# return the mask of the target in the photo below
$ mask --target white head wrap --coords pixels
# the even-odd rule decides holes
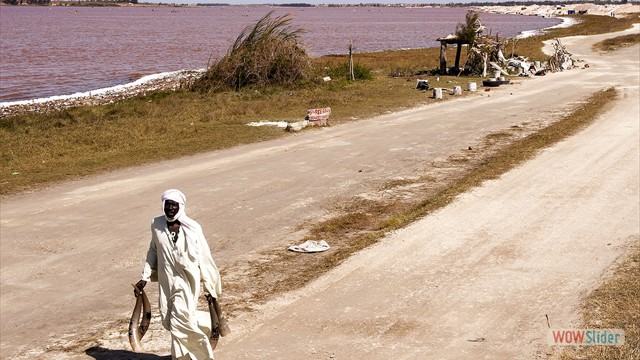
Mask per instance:
[[[180,221],[180,218],[184,216],[185,214],[186,197],[182,192],[176,189],[170,189],[165,191],[162,195],[162,209],[164,214],[165,201],[170,200],[176,202],[180,205],[178,213],[172,218],[166,217],[168,221],[173,221],[177,220]]]
[[[164,213],[164,205],[167,200],[171,200],[176,202],[180,205],[178,213],[173,218],[169,218],[165,215],[166,221],[179,221],[185,231],[185,235],[187,242],[192,243],[188,250],[190,254],[197,254],[198,249],[197,242],[200,241],[205,241],[203,232],[200,226],[197,222],[186,215],[185,211],[186,197],[180,190],[174,189],[168,189],[162,195],[162,208]]]

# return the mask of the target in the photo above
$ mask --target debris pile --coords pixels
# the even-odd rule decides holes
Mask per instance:
[[[553,43],[554,50],[554,54],[550,57],[548,62],[550,70],[553,72],[568,70],[572,69],[574,66],[574,61],[572,58],[572,54],[567,51],[565,46],[562,45],[559,39],[555,39],[555,43]]]
[[[487,72],[491,64],[501,64],[505,66],[509,64],[501,49],[505,47],[505,41],[496,37],[481,36],[477,38],[476,43],[470,46],[465,64],[461,70],[466,73],[473,75],[487,76]],[[493,70],[503,70],[498,68],[494,65]]]
[[[501,50],[507,47],[510,41],[516,41],[516,39],[509,40],[487,37],[480,37],[476,44],[472,45],[469,50],[467,60],[464,66],[461,70],[470,75],[479,75],[484,77],[498,72],[502,75],[509,76],[543,76],[550,72],[557,72],[571,69],[576,66],[572,54],[567,51],[566,47],[562,45],[559,39],[553,39],[554,54],[549,57],[547,61],[531,61],[527,58],[522,56],[514,55],[506,59]]]
[[[515,45],[518,40],[517,38],[502,38],[484,33],[485,29],[480,20],[477,13],[471,11],[466,15],[466,24],[458,24],[455,34],[451,34],[437,40],[441,42],[440,66],[440,74],[472,75],[486,77],[490,75],[490,79],[495,81],[504,76],[541,76],[549,72],[554,72],[568,70],[575,66],[572,56],[560,42],[557,38],[554,44],[555,53],[546,61],[530,61],[525,57],[519,56],[514,54]],[[447,45],[457,45],[455,64],[451,69],[446,66],[446,51]],[[467,57],[462,66],[460,66],[460,57],[461,49],[463,45],[467,46]],[[511,47],[511,56],[506,58],[503,51]]]

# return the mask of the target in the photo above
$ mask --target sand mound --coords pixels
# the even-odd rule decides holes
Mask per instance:
[[[588,14],[597,15],[622,17],[630,13],[640,12],[640,5],[636,4],[604,4],[584,3],[582,4],[574,4],[540,5],[518,6],[485,6],[475,7],[475,9],[481,12],[499,13],[506,14],[514,14],[536,16],[553,17],[569,15],[571,10],[577,14],[582,11]]]

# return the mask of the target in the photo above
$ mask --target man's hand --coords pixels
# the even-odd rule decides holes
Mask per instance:
[[[137,297],[141,294],[143,289],[146,285],[147,282],[143,280],[141,280],[139,281],[134,286],[134,296]]]
[[[215,298],[211,295],[207,293],[205,293],[205,297],[208,303],[213,303],[214,299]]]

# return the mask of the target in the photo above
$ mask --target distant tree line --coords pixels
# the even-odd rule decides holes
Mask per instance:
[[[70,6],[81,6],[91,4],[91,6],[116,6],[113,4],[122,3],[130,3],[137,4],[139,0],[72,0],[64,1],[54,0],[55,2]],[[9,5],[50,5],[52,0],[2,0],[3,3]]]
[[[25,5],[23,4],[30,5],[49,5],[50,1],[51,0],[3,0],[4,5],[5,4],[12,5]]]
[[[285,4],[273,4],[273,6],[290,7],[314,7],[314,5],[306,3],[287,3]]]
[[[572,0],[560,2],[556,0],[543,0],[539,1],[502,1],[498,2],[494,1],[472,2],[451,2],[446,4],[440,3],[429,3],[411,4],[412,6],[435,7],[455,7],[488,6],[494,6],[498,5],[503,6],[520,6],[543,5],[555,6],[566,5],[584,4],[585,0]],[[407,5],[405,4],[366,3],[354,4],[334,4],[330,3],[326,6],[333,7],[404,7]],[[609,1],[594,0],[589,2],[597,5],[622,4],[640,4],[640,0],[627,0]]]

